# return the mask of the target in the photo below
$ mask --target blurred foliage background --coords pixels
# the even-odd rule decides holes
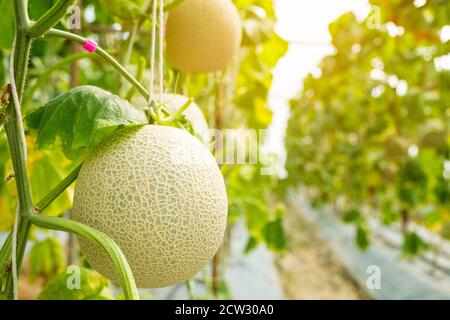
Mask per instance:
[[[441,67],[440,60],[450,52],[450,42],[443,38],[443,29],[450,22],[450,3],[446,1],[427,1],[420,7],[412,1],[387,1],[375,0],[369,2],[378,10],[359,22],[353,13],[344,14],[329,26],[335,52],[322,60],[318,69],[305,79],[299,96],[291,101],[292,111],[286,142],[288,153],[287,169],[289,173],[288,184],[305,187],[314,206],[335,203],[337,212],[345,222],[356,224],[355,240],[362,249],[369,247],[370,235],[367,219],[377,219],[386,225],[400,224],[404,234],[403,252],[407,255],[417,255],[428,247],[409,227],[412,222],[421,225],[449,239],[450,219],[450,71]]]
[[[444,0],[419,2],[402,0],[370,0],[379,17],[372,14],[361,20],[349,11],[329,26],[335,52],[324,58],[316,70],[307,76],[301,85],[298,96],[291,101],[291,113],[286,139],[288,179],[280,181],[276,176],[260,175],[265,155],[255,164],[222,165],[229,197],[229,232],[221,253],[213,263],[223,266],[233,228],[240,221],[245,221],[248,235],[245,252],[250,252],[261,244],[278,253],[288,250],[288,240],[283,227],[285,210],[282,197],[289,190],[304,194],[315,208],[333,205],[334,212],[344,221],[355,226],[355,243],[362,249],[368,249],[371,241],[370,221],[374,220],[386,226],[397,226],[403,234],[403,254],[409,257],[416,256],[430,248],[412,226],[419,225],[446,239],[450,238],[450,70],[442,66],[450,51],[450,40],[444,38],[444,28],[450,28],[450,1]],[[234,0],[243,20],[243,42],[238,56],[225,71],[208,74],[181,74],[165,63],[165,90],[194,97],[213,129],[267,129],[272,121],[272,112],[267,102],[273,79],[272,70],[288,49],[288,43],[274,32],[276,20],[273,0]],[[25,116],[72,87],[89,84],[109,91],[137,105],[140,101],[137,94],[130,94],[130,87],[112,67],[94,55],[82,52],[79,46],[59,38],[46,37],[34,43],[23,107]],[[136,76],[144,60],[147,66],[142,76],[143,83],[149,83],[148,61],[152,23],[147,0],[77,0],[82,14],[81,29],[72,31],[93,39]],[[33,229],[33,244],[28,260],[27,280],[38,285],[41,299],[112,299],[108,281],[93,271],[70,240],[64,243],[51,232],[45,236]],[[82,159],[67,159],[60,148],[42,150],[37,147],[35,133],[26,127],[29,156],[28,167],[34,201],[38,201],[57,185]],[[12,171],[5,134],[0,128],[0,231],[10,232],[17,203],[14,181],[6,179]],[[14,23],[11,0],[0,0],[0,9],[3,14],[0,23],[0,84],[6,84],[8,60],[14,34]],[[70,291],[65,292],[66,268],[78,260],[82,266],[83,291],[76,296]],[[70,213],[72,193],[70,187],[45,211],[46,215],[56,216]],[[51,0],[29,0],[30,17],[36,20],[57,1]],[[219,288],[221,297],[227,297],[226,283],[220,283]],[[57,28],[68,30],[68,23],[60,23]],[[210,285],[214,276],[208,275],[204,281]],[[178,2],[166,1],[168,10]]]

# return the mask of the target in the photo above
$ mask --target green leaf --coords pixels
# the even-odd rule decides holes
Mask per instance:
[[[143,11],[144,7],[145,0],[101,0],[100,2],[102,6],[106,7],[112,16],[117,19],[119,23],[136,21],[140,18],[144,17]]]
[[[409,159],[400,170],[399,178],[398,193],[400,200],[406,204],[412,207],[417,206],[420,202],[424,201],[427,195],[428,187],[428,179],[426,174],[420,162],[416,159]]]
[[[399,214],[394,210],[393,205],[391,201],[386,201],[382,204],[381,211],[381,220],[384,225],[391,225],[399,219]]]
[[[30,277],[31,281],[35,281],[37,277],[42,276],[46,278],[50,278],[53,277],[64,270],[66,266],[65,262],[64,253],[64,249],[62,245],[57,238],[48,238],[42,241],[36,241],[30,253]]]
[[[274,68],[278,62],[281,57],[285,55],[288,49],[288,43],[280,37],[274,32],[271,39],[263,45],[263,51],[261,54],[261,61],[265,63],[268,68]]]
[[[269,223],[263,228],[262,233],[268,246],[270,250],[277,251],[283,251],[286,247],[286,240],[281,218],[279,218]]]
[[[0,50],[0,83],[4,83],[6,80],[6,74],[7,70],[6,69],[5,56],[4,52]]]
[[[404,241],[402,249],[403,253],[406,257],[414,257],[420,254],[429,249],[429,248],[428,244],[421,239],[417,233],[413,232],[408,232],[410,233],[406,233],[404,237]]]
[[[252,237],[251,236],[248,240],[247,244],[244,250],[244,253],[247,254],[251,252],[253,250],[258,246],[258,240],[256,238]]]
[[[440,177],[438,180],[434,189],[434,194],[436,198],[437,202],[445,206],[450,207],[450,179],[445,179],[444,177]]]
[[[12,7],[13,1],[9,0],[0,0],[0,11],[2,14],[0,21],[0,30],[2,31],[2,35],[0,38],[0,48],[5,49],[11,49],[14,38],[15,22],[13,6]]]
[[[366,224],[358,224],[357,230],[356,232],[355,241],[358,247],[362,250],[366,250],[369,248],[370,244],[369,233],[367,227],[364,225]]]
[[[343,218],[342,218],[345,223],[355,223],[359,222],[362,218],[361,213],[358,209],[353,208],[345,212]]]
[[[424,219],[424,225],[430,229],[436,228],[436,227],[440,225],[443,217],[442,218],[442,213],[438,211],[432,211],[427,213]]]
[[[41,300],[109,300],[113,298],[109,288],[109,281],[95,271],[89,269],[72,266],[56,276],[50,281],[48,283],[38,297]]]
[[[274,29],[274,19],[268,17],[264,9],[260,7],[256,6],[246,6],[243,10],[243,35],[242,46],[254,46],[258,44],[262,43],[268,40],[273,35]]]
[[[30,19],[34,20],[38,20],[47,10],[49,10],[56,1],[54,0],[41,0],[37,1],[30,1],[28,6],[29,16],[30,14]]]
[[[26,122],[31,129],[37,131],[37,148],[44,149],[55,147],[62,150],[68,159],[79,159],[103,140],[111,135],[118,129],[127,125],[146,125],[148,121],[144,111],[138,110],[126,101],[102,89],[91,86],[80,86],[58,96],[26,117]]]

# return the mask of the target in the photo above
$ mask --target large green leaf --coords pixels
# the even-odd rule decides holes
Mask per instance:
[[[83,155],[113,133],[119,128],[128,125],[143,125],[148,123],[145,112],[137,109],[121,98],[99,88],[91,86],[80,86],[60,95],[26,117],[26,122],[31,129],[37,131],[37,147],[43,149],[54,147],[62,150],[68,159],[76,159]]]

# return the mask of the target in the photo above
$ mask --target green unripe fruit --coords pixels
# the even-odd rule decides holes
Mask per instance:
[[[230,0],[185,0],[171,11],[170,11],[167,23],[167,57],[174,67],[183,72],[210,72],[224,69],[233,58],[238,51],[241,42],[242,34],[242,26],[240,17],[236,7]]]
[[[227,199],[224,181],[216,162],[207,148],[193,136],[180,129],[150,125],[124,129],[102,144],[86,161],[79,175],[74,197],[73,216],[75,220],[90,226],[111,236],[123,251],[135,276],[137,286],[143,288],[152,288],[169,286],[189,279],[207,264],[219,248],[225,231],[227,215]],[[109,259],[101,249],[80,238],[80,245],[88,260],[96,270],[116,282],[120,281]]]

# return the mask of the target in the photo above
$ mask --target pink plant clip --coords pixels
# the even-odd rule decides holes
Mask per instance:
[[[83,48],[87,51],[91,53],[96,51],[97,47],[97,43],[94,41],[90,39],[87,39],[83,45]]]

